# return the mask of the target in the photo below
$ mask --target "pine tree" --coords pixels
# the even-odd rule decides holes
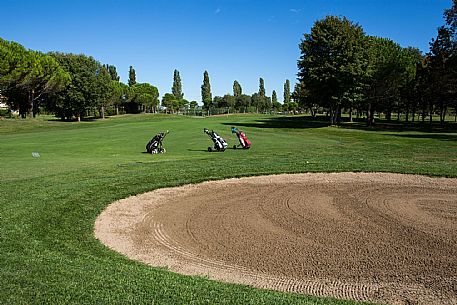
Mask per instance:
[[[238,97],[242,95],[242,90],[241,85],[237,82],[239,81],[235,80],[233,86],[233,95],[236,97]]]
[[[129,76],[128,85],[131,87],[135,85],[136,83],[136,76],[135,69],[131,66],[130,65],[129,72]]]
[[[205,71],[204,74],[203,85],[202,83],[201,89],[202,101],[204,105],[205,108],[209,109],[209,107],[212,101],[212,97],[210,83],[209,76],[207,71]]]
[[[183,99],[184,95],[182,92],[182,87],[180,75],[178,70],[175,69],[174,72],[173,85],[172,89],[172,93],[178,101]]]

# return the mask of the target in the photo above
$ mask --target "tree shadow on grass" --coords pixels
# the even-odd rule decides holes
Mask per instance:
[[[457,141],[457,134],[449,134],[425,133],[423,134],[384,134],[385,136],[400,137],[404,138],[423,139],[433,139],[445,141]]]
[[[222,124],[231,126],[240,127],[263,128],[278,128],[295,129],[318,128],[327,127],[329,126],[327,117],[313,117],[297,116],[295,117],[275,117],[255,120],[254,122],[232,122],[222,123]]]
[[[403,122],[382,120],[378,119],[373,126],[367,126],[366,122],[362,119],[358,119],[351,123],[347,122],[343,122],[340,127],[348,129],[353,129],[370,131],[391,132],[410,132],[412,131],[428,133],[457,133],[457,123],[451,122],[445,122],[443,125],[438,122],[434,122],[431,126],[429,123],[417,122]]]
[[[55,118],[51,118],[46,121],[55,122],[60,122],[64,123],[73,122],[77,122],[77,118],[67,119],[63,119],[56,117]],[[83,117],[85,118],[81,118],[81,122],[90,122],[103,121],[103,119],[99,117]],[[108,119],[109,117],[110,116],[105,116],[105,119]]]

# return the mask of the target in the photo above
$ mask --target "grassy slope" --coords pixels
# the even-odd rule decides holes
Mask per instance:
[[[93,238],[93,224],[96,217],[106,205],[115,200],[161,187],[177,185],[227,177],[292,172],[345,171],[383,171],[457,177],[457,135],[453,133],[434,134],[421,132],[373,131],[329,127],[295,118],[275,118],[260,116],[237,116],[206,118],[188,118],[145,115],[124,117],[92,122],[68,123],[41,121],[0,121],[0,304],[39,303],[70,303],[85,304],[118,303],[199,304],[203,303],[252,304],[342,304],[338,301],[255,289],[239,285],[222,284],[197,277],[182,276],[127,260],[122,256],[107,249]],[[206,147],[212,143],[202,130],[203,126],[218,131],[233,145],[237,142],[229,129],[233,124],[244,130],[253,144],[252,150],[229,150],[224,153],[205,153]],[[146,143],[155,133],[167,129],[172,131],[165,140],[166,154],[153,156],[141,153]],[[32,158],[32,152],[40,152],[41,158]]]

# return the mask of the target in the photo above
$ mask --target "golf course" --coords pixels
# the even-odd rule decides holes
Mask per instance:
[[[114,250],[98,239],[94,231],[97,218],[114,202],[160,189],[225,179],[283,174],[314,173],[344,173],[357,176],[361,184],[367,173],[379,173],[376,179],[392,174],[407,174],[407,179],[400,182],[412,185],[408,190],[407,203],[415,203],[414,198],[432,193],[434,207],[423,203],[414,206],[430,210],[437,221],[430,226],[398,221],[407,232],[422,232],[417,240],[441,236],[444,241],[440,246],[447,245],[446,268],[451,271],[457,268],[456,240],[457,220],[455,196],[448,192],[455,189],[457,174],[457,127],[454,122],[437,123],[432,127],[416,122],[407,124],[380,120],[373,126],[367,128],[364,122],[344,123],[337,127],[330,127],[325,117],[243,114],[206,117],[192,117],[157,114],[140,114],[119,116],[76,122],[63,122],[50,116],[41,116],[30,120],[8,119],[0,120],[0,269],[0,304],[102,304],[118,303],[141,304],[360,304],[334,293],[323,296],[311,296],[299,289],[278,289],[265,285],[266,289],[214,279],[211,275],[183,275],[165,266],[155,267],[144,261],[130,259],[126,254]],[[202,224],[211,222],[211,213],[203,214],[213,205],[220,210],[225,200],[243,207],[243,200],[252,190],[223,183],[224,195],[216,196],[211,193],[211,185],[205,194],[209,199],[201,209],[200,238],[209,238]],[[239,142],[230,127],[242,129],[252,143],[251,150],[228,149],[224,152],[206,152],[212,141],[203,133],[203,128],[216,131],[228,142],[230,148]],[[353,186],[348,195],[367,203],[374,209],[383,204],[402,203],[400,186],[384,193],[375,188],[365,190],[393,199],[376,201]],[[291,210],[300,211],[290,223],[299,223],[301,215],[306,215],[302,203],[318,214],[312,204],[311,188],[304,179],[297,190],[303,200],[293,201]],[[168,233],[178,239],[179,226],[187,219],[178,199],[171,203],[172,211],[158,211],[166,219],[176,221],[177,227],[168,227]],[[155,133],[170,131],[163,143],[167,153],[153,155],[145,153],[145,145]],[[441,270],[442,265],[429,264],[425,270],[452,288],[442,293],[455,293],[456,278]],[[350,222],[341,221],[340,226],[342,248],[341,255],[352,250],[347,248],[356,238],[343,232],[357,232]],[[281,196],[291,193],[286,188],[278,194],[266,185],[256,189],[256,196],[272,202],[281,202]],[[326,265],[314,264],[312,273],[318,277],[332,269]],[[342,284],[349,278],[365,278],[361,268],[354,267],[358,273],[341,275]],[[374,224],[386,221],[383,217],[396,209],[371,214]],[[212,256],[230,265],[240,264],[241,256],[231,261],[218,254]],[[311,261],[319,262],[304,245],[298,245]],[[406,203],[397,210],[411,220],[414,215],[405,213]],[[389,251],[388,241],[382,237],[383,251]],[[333,244],[327,251],[320,245],[321,254],[333,252]],[[424,190],[413,185],[415,180],[423,182]],[[423,259],[413,274],[421,274]],[[398,305],[418,300],[398,299]],[[329,186],[315,183],[315,187],[329,190]],[[376,236],[377,232],[367,230],[369,236]],[[280,180],[275,184],[286,185],[288,181]],[[283,261],[293,265],[293,257]],[[281,265],[281,260],[276,257],[273,263]],[[356,208],[351,208],[350,215],[356,215]],[[325,242],[324,233],[315,228]],[[398,270],[398,278],[402,277],[404,270]],[[191,240],[182,238],[182,246]],[[330,186],[340,184],[330,179]],[[289,275],[303,274],[292,270]],[[275,216],[275,210],[264,212]],[[446,213],[447,220],[438,221]],[[299,262],[307,261],[306,257],[300,257]],[[371,184],[368,177],[364,186]],[[299,224],[300,230],[308,228]]]

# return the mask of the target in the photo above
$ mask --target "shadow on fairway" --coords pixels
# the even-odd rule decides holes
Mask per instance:
[[[296,117],[275,117],[256,120],[253,122],[238,122],[222,123],[225,125],[240,127],[265,128],[280,128],[297,129],[316,128],[329,127],[328,119],[325,117],[312,117],[298,116]]]
[[[353,121],[353,123],[343,122],[340,127],[342,128],[351,129],[364,130],[368,131],[393,132],[409,132],[414,131],[428,133],[453,133],[457,132],[457,124],[453,122],[447,122],[442,124],[435,122],[431,125],[427,122],[428,123],[418,122],[406,122],[390,121],[378,119],[373,126],[367,126],[366,122],[362,119]]]
[[[187,151],[196,152],[208,152],[208,150],[206,149],[187,149]]]
[[[457,134],[453,135],[454,134],[441,134],[431,133],[428,133],[424,134],[384,134],[385,136],[400,137],[404,138],[425,139],[433,139],[445,141],[457,141]]]

